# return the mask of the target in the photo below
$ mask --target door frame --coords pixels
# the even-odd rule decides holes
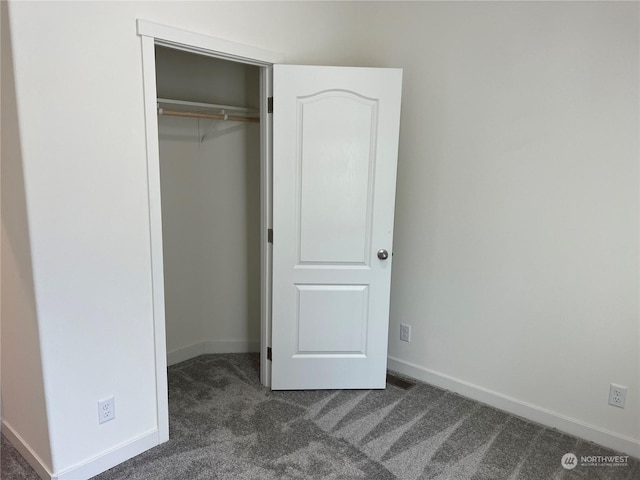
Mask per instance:
[[[137,34],[141,37],[144,96],[146,157],[147,163],[149,219],[151,259],[152,304],[158,434],[158,443],[169,441],[168,395],[163,251],[157,104],[155,46],[159,45],[188,52],[260,67],[260,111],[261,253],[261,296],[260,382],[270,388],[271,380],[270,363],[267,359],[267,347],[271,345],[271,245],[268,241],[267,233],[272,224],[272,120],[267,107],[268,99],[272,94],[272,65],[278,63],[284,63],[286,57],[282,54],[156,23],[137,19]]]

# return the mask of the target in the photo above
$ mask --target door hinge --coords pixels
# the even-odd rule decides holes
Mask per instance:
[[[273,244],[273,229],[268,229],[268,233],[267,237],[268,243]]]
[[[268,113],[273,113],[273,97],[268,97]]]
[[[272,360],[272,349],[271,347],[267,347],[267,360]]]

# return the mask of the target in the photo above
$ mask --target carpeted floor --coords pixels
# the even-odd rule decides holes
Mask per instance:
[[[356,390],[328,391],[270,392],[258,383],[258,356],[243,354],[201,356],[169,368],[170,441],[130,460],[94,478],[98,480],[301,479],[502,480],[593,479],[630,480],[640,478],[640,463],[632,459],[624,466],[578,466],[572,470],[565,470],[560,463],[562,456],[569,452],[576,454],[579,462],[582,455],[613,455],[609,450],[524,420],[446,391],[421,383],[408,390],[389,385],[386,390],[360,391]],[[37,480],[37,476],[3,438],[1,479],[6,480]]]

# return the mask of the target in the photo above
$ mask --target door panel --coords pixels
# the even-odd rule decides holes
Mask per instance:
[[[310,355],[318,357],[324,355],[343,356],[366,355],[366,339],[368,315],[368,285],[297,285],[298,293],[298,346],[294,357],[301,358],[305,355]]]
[[[402,70],[394,69],[276,65],[274,69],[273,160],[273,226],[272,389],[354,388],[385,388],[391,258],[380,260],[375,253],[380,249],[392,250],[395,188]]]
[[[299,243],[300,263],[366,263],[370,249],[371,196],[373,192],[374,153],[369,146],[375,143],[376,103],[372,100],[363,98],[350,92],[332,90],[298,100],[299,135],[298,142],[302,150],[299,154],[300,214],[301,235]]]

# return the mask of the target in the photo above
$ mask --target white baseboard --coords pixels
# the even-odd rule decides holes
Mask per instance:
[[[7,422],[2,420],[2,432],[9,441],[43,480],[81,480],[93,477],[159,444],[157,428],[143,434],[112,449],[58,473],[52,473],[42,460],[30,447],[24,440]]]
[[[246,341],[240,340],[238,341],[214,341],[202,342],[168,352],[167,357],[167,362],[168,366],[205,354],[236,353],[260,352],[260,343],[258,340],[254,341]]]
[[[185,361],[189,359],[194,358],[204,353],[204,343],[199,343],[171,351],[167,353],[167,365],[169,366]]]
[[[78,480],[91,478],[142,453],[159,444],[158,433],[158,429],[156,428],[139,436],[93,458],[58,473],[52,480]]]
[[[640,440],[618,434],[557,413],[543,408],[487,389],[397,358],[388,356],[388,369],[424,382],[459,394],[532,421],[561,431],[640,459]]]
[[[2,432],[7,439],[43,480],[52,480],[54,477],[47,465],[42,460],[32,449],[26,441],[3,419],[2,422]]]

